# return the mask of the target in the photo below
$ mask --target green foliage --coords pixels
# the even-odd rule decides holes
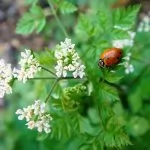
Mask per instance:
[[[137,5],[130,7],[121,9],[117,9],[114,13],[114,24],[117,26],[119,26],[123,28],[131,29],[135,23],[137,15],[138,10],[139,12],[140,7],[139,5],[135,6]]]
[[[113,29],[111,33],[113,35],[111,35],[114,40],[117,39],[128,39],[129,37],[128,33],[126,32],[128,31],[124,31],[120,29]]]
[[[128,136],[127,135],[124,131],[123,128],[124,130],[123,126],[125,126],[121,124],[121,120],[118,119],[120,118],[112,117],[107,121],[106,129],[104,130],[107,130],[103,132],[102,135],[103,138],[106,145],[106,146],[111,147],[116,147],[120,148],[124,146],[130,145],[131,143]]]
[[[150,92],[149,88],[150,80],[149,75],[150,71],[149,66],[149,43],[147,42],[148,36],[137,34],[134,47],[129,49],[125,48],[123,50],[123,55],[132,50],[133,56],[139,59],[131,59],[136,71],[130,75],[125,75],[123,66],[119,65],[112,68],[106,69],[99,68],[97,64],[98,62],[100,53],[105,49],[112,47],[112,41],[117,39],[129,39],[128,29],[131,29],[135,26],[137,14],[140,7],[136,5],[125,8],[119,8],[111,10],[108,6],[109,0],[97,1],[66,1],[55,0],[47,2],[52,2],[50,16],[45,16],[45,10],[36,5],[37,1],[25,0],[32,6],[29,12],[25,13],[18,23],[16,31],[21,34],[28,34],[34,32],[38,33],[41,32],[45,39],[49,42],[50,36],[53,36],[50,41],[50,45],[56,45],[64,36],[60,30],[63,30],[61,23],[65,24],[66,30],[76,45],[76,49],[86,67],[86,76],[83,80],[73,79],[74,80],[68,79],[60,80],[54,90],[48,103],[53,120],[51,121],[52,131],[50,135],[41,134],[37,136],[34,131],[30,131],[32,135],[31,138],[34,142],[35,137],[37,137],[39,146],[39,150],[46,150],[50,149],[55,150],[102,150],[107,149],[111,150],[115,149],[128,150],[133,149],[138,150],[150,148],[148,139],[150,138],[149,129],[149,123],[150,119],[149,115],[150,111],[150,100],[149,102]],[[13,99],[20,97],[22,102],[20,102],[14,107],[24,106],[28,101],[25,99],[33,99],[37,97],[45,100],[45,96],[52,87],[55,76],[46,71],[38,74],[38,76],[52,78],[50,79],[29,82],[23,89],[23,85],[13,83],[16,91],[22,90],[13,95]],[[55,72],[56,61],[54,54],[54,49],[47,49],[35,55],[43,66]],[[28,141],[27,137],[19,132],[19,134],[13,142],[20,148],[23,144],[26,150],[29,147],[22,143],[20,143],[19,137],[25,137],[25,141]],[[64,18],[65,14],[67,19],[73,21],[73,23],[68,23]],[[75,6],[79,6],[78,13],[72,13],[78,10]],[[23,132],[26,132],[26,128],[25,130],[22,124]],[[28,149],[35,150],[34,146]],[[54,6],[54,12],[51,10]],[[66,15],[71,13],[71,15]]]
[[[141,136],[145,134],[149,129],[149,123],[147,119],[142,117],[134,116],[133,116],[129,122],[128,130],[130,130],[131,134],[134,136]]]
[[[72,13],[76,11],[77,11],[77,7],[70,2],[65,0],[63,1],[61,1],[59,5],[60,12],[65,15],[66,14]]]
[[[80,14],[79,18],[78,19],[78,23],[76,27],[76,30],[75,30],[77,34],[81,40],[87,40],[89,34],[90,35],[92,36],[93,31],[93,27],[92,23],[91,23],[89,18],[87,18],[89,17],[83,14]]]
[[[117,89],[107,84],[103,84],[102,86],[101,84],[101,96],[103,100],[104,98],[104,101],[112,101],[119,100],[118,91],[116,90]]]
[[[44,11],[38,6],[32,6],[29,12],[25,13],[19,21],[17,25],[16,31],[17,33],[26,35],[32,33],[33,31],[37,31],[35,32],[38,33],[42,31],[46,24],[46,19],[44,13]]]
[[[69,87],[65,89],[64,90],[64,98],[65,100],[63,101],[67,101],[67,99],[75,102],[81,102],[83,98],[87,95],[87,91],[86,86],[82,85],[83,84],[79,84],[73,87]]]

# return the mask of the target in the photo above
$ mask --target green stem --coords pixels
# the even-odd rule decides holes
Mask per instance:
[[[55,76],[57,75],[52,71],[42,66],[40,66],[42,69],[54,75]]]
[[[70,79],[79,80],[83,80],[85,78],[81,78],[79,77],[75,78],[71,76],[69,77],[70,76],[66,77],[63,77],[59,79],[62,80]]]
[[[96,106],[100,120],[100,129],[102,127],[104,131],[105,129],[105,125],[103,121],[102,112],[98,102],[97,103],[95,99]]]
[[[101,145],[99,146],[101,146],[101,150],[104,150],[104,145],[101,141]]]
[[[51,8],[51,10],[60,28],[66,37],[68,37],[68,35],[66,31],[59,18],[58,17],[53,5],[52,0],[48,0],[48,2]]]
[[[63,101],[63,99],[61,99],[61,102],[63,110],[65,111],[65,107]]]
[[[35,77],[33,78],[29,79],[31,80],[52,80],[57,78],[55,77]]]
[[[55,80],[53,84],[51,89],[50,90],[48,95],[45,101],[45,103],[47,103],[55,87],[59,80],[59,78]]]
[[[35,77],[30,79],[31,80],[39,80],[43,79],[46,80],[50,80],[57,79],[57,77]],[[77,77],[79,78],[75,78],[72,76],[68,77],[62,77],[58,79],[61,80],[68,80],[66,79],[73,80],[82,80],[84,79]]]
[[[119,84],[112,83],[108,81],[103,78],[99,78],[101,79],[99,81],[109,85],[115,88],[120,91],[122,91],[124,90],[120,87],[122,86],[117,85]]]

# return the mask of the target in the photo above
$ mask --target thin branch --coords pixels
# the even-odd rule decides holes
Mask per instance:
[[[52,71],[48,69],[43,66],[40,66],[42,69],[54,75],[55,76],[57,75]]]
[[[52,88],[51,88],[49,93],[45,101],[45,103],[47,103],[49,99],[50,98],[53,91],[59,80],[59,77],[58,80],[57,78],[52,86]]]
[[[57,78],[55,77],[35,77],[33,78],[29,79],[31,80],[52,80]]]
[[[109,85],[115,88],[120,91],[123,91],[122,87],[120,85],[113,83],[112,83],[108,81],[103,78],[100,78],[99,81]]]
[[[46,80],[50,80],[57,79],[57,77],[35,77],[30,79],[31,80],[44,80],[42,79]],[[69,80],[67,79],[72,80],[82,80],[86,78],[78,78],[80,77],[74,78],[73,76],[69,76],[67,77],[62,77],[58,79],[61,80]]]
[[[51,8],[51,10],[60,28],[66,37],[68,37],[68,35],[65,29],[57,15],[53,5],[52,0],[48,0],[48,2]]]
[[[72,76],[68,77],[70,76],[66,77],[61,77],[60,80],[72,79],[75,80],[82,80],[86,78],[81,78],[79,77],[75,78]]]

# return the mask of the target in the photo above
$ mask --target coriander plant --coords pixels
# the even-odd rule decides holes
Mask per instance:
[[[141,30],[141,24],[138,30],[136,26],[137,17],[140,7],[139,5],[135,5],[124,8],[111,8],[113,0],[91,1],[75,1],[47,0],[48,7],[42,8],[38,0],[25,0],[29,7],[29,11],[22,15],[17,25],[16,30],[17,34],[27,35],[34,33],[41,34],[45,40],[52,41],[55,46],[51,46],[44,49],[37,53],[29,48],[26,48],[21,54],[19,62],[17,67],[11,69],[11,65],[6,63],[1,58],[0,63],[0,97],[4,97],[4,95],[14,93],[16,84],[22,81],[23,86],[31,82],[32,91],[36,97],[19,108],[16,111],[19,120],[25,120],[26,127],[31,130],[37,130],[39,139],[44,141],[57,140],[65,143],[67,141],[75,145],[69,149],[79,150],[89,150],[124,149],[132,147],[137,137],[143,135],[149,130],[148,123],[148,118],[144,117],[146,112],[140,114],[140,110],[132,105],[137,103],[132,100],[138,98],[138,88],[135,83],[140,79],[141,75],[148,67],[148,63],[140,59],[138,51],[138,31]],[[98,65],[100,54],[106,49],[115,47],[119,48],[124,52],[120,62],[115,66],[107,68],[100,68]],[[60,149],[69,150],[68,145],[63,145]],[[143,125],[145,130],[140,132],[139,125]],[[144,66],[139,66],[140,60]]]

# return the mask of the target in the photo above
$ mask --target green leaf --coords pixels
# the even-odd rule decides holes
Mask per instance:
[[[42,7],[37,6],[32,6],[30,10],[30,13],[34,15],[40,15],[38,16],[42,15],[43,17],[44,13],[42,9],[40,8]]]
[[[123,28],[128,28],[128,29],[132,28],[136,21],[135,22],[137,15],[137,14],[140,8],[140,5],[135,5],[127,8],[123,8],[117,9],[116,10],[114,13],[114,20],[115,26],[119,26]]]
[[[128,39],[129,37],[129,36],[128,32],[120,29],[113,29],[111,32],[112,39],[116,40],[117,38],[117,40],[122,39]]]
[[[52,123],[53,129],[51,135],[51,137],[58,139],[67,139],[72,137],[72,136],[80,133],[80,122],[79,124],[80,119],[79,114],[76,112],[71,113],[69,114],[65,112],[65,114],[62,110],[61,112],[58,108],[58,104],[57,107],[55,114],[53,116],[55,117],[55,121],[54,119]]]
[[[106,146],[108,147],[112,147],[121,148],[123,146],[131,145],[131,143],[128,136],[126,134],[124,130],[124,127],[118,118],[114,117],[109,117],[111,118],[107,121],[106,130],[100,135],[102,139],[103,139]]]
[[[136,117],[132,117],[129,123],[129,124],[128,128],[131,134],[135,136],[141,136],[145,134],[150,128],[149,125],[149,121],[143,117],[142,117],[134,116]]]
[[[111,31],[111,29],[113,26],[112,22],[113,24],[112,19],[112,15],[109,10],[105,9],[106,8],[101,8],[96,15],[97,15],[98,21],[97,19],[98,23],[98,25],[101,29],[102,28],[103,31],[108,32],[110,29]]]
[[[75,31],[78,37],[79,41],[85,41],[89,39],[87,38],[91,38],[94,34],[95,32],[93,24],[91,18],[92,18],[91,16],[87,16],[87,15],[81,13],[79,17],[78,16],[78,21],[76,27],[75,26]]]
[[[59,8],[61,13],[63,14],[67,14],[75,12],[77,9],[77,7],[71,3],[67,1],[62,1]]]
[[[110,73],[105,76],[105,80],[111,83],[117,83],[124,77],[122,76],[117,76],[116,74],[112,74]]]
[[[39,134],[37,138],[37,140],[42,141],[44,141],[49,135],[50,134],[46,134],[42,133],[43,134]]]
[[[33,31],[37,31],[35,32],[38,33],[42,31],[46,24],[46,19],[43,11],[40,7],[36,6],[33,6],[30,10],[30,12],[25,13],[19,21],[17,25],[16,32],[16,33],[26,35],[32,33]]]
[[[90,120],[93,124],[100,124],[100,120],[97,110],[94,108],[90,108],[88,111],[88,115]]]
[[[100,131],[100,129],[99,125],[97,126],[92,126],[92,125],[89,120],[90,119],[86,118],[81,117],[80,120],[80,127],[81,131],[79,131],[83,134],[87,133],[88,134],[94,136],[98,135]]]
[[[106,101],[110,101],[110,102],[114,101],[119,100],[118,92],[117,89],[107,84],[103,84],[102,86],[101,93],[102,99],[104,99]]]

